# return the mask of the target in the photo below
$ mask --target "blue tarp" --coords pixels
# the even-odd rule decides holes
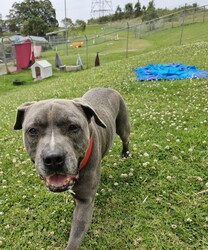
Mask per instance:
[[[151,64],[133,69],[136,74],[137,80],[141,81],[158,80],[175,80],[191,78],[208,78],[208,72],[202,70],[198,70],[195,66],[184,65],[179,63],[177,64],[155,64],[157,65]]]

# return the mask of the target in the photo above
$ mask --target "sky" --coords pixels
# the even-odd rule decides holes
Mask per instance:
[[[94,0],[84,0],[86,1],[78,0],[50,0],[53,6],[53,7],[56,11],[56,17],[60,24],[61,24],[61,20],[63,20],[65,16],[65,1],[66,3],[66,16],[72,19],[73,23],[74,22],[78,19],[80,19],[86,21],[92,17],[91,14],[92,3],[96,1]],[[156,9],[157,8],[165,8],[172,9],[176,7],[180,7],[185,5],[186,4],[190,4],[197,3],[199,6],[208,5],[208,1],[206,0],[173,0],[175,1],[169,0],[154,0]],[[3,19],[5,19],[6,15],[8,15],[13,3],[18,2],[22,2],[22,0],[0,0],[0,15],[1,13]],[[106,0],[108,2],[112,2],[113,13],[114,13],[118,5],[123,9],[126,3],[131,3],[134,5],[137,1],[138,0],[110,0],[112,1]],[[146,6],[147,6],[150,0],[140,0],[141,6],[145,5]]]

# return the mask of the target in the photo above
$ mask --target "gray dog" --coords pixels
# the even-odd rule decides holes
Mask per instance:
[[[72,100],[58,99],[53,99],[36,102],[26,103],[18,107],[16,121],[14,129],[23,129],[23,138],[25,147],[31,159],[35,164],[37,171],[49,190],[55,192],[61,192],[70,189],[76,201],[70,235],[67,247],[66,249],[71,250],[79,249],[85,233],[90,225],[92,217],[94,200],[97,190],[100,178],[100,173],[101,159],[109,150],[113,142],[116,133],[120,136],[123,145],[122,152],[123,157],[128,157],[128,145],[130,130],[130,126],[128,120],[128,113],[127,108],[120,94],[113,89],[103,88],[96,88],[89,91],[81,98]]]

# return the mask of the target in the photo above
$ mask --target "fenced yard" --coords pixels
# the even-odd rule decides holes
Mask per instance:
[[[187,9],[173,14],[144,23],[134,24],[127,21],[122,24],[110,24],[95,26],[92,28],[88,27],[87,29],[93,29],[94,33],[86,31],[85,35],[78,36],[71,32],[66,43],[66,35],[63,31],[57,36],[50,39],[53,50],[58,52],[61,57],[64,64],[76,64],[77,55],[80,53],[84,67],[87,68],[94,66],[95,56],[98,51],[100,55],[101,63],[106,63],[115,60],[131,57],[161,46],[166,47],[177,44],[181,45],[197,40],[195,39],[206,41],[208,40],[207,28],[208,20],[208,5],[205,6]],[[79,42],[82,44],[81,48],[73,48],[72,45],[75,42]],[[154,39],[161,36],[164,38],[162,39]],[[190,28],[190,24],[195,26]]]
[[[42,56],[48,59],[54,66],[55,54],[58,53],[63,65],[76,65],[78,54],[80,55],[84,68],[90,68],[94,66],[96,54],[99,52],[101,64],[109,63],[113,60],[118,60],[131,57],[163,46],[164,47],[186,44],[196,40],[201,41],[207,41],[208,39],[207,29],[208,19],[208,5],[200,7],[191,8],[160,18],[143,23],[133,24],[128,20],[122,23],[114,23],[103,25],[99,25],[87,28],[86,32],[80,35],[69,30],[67,34],[63,30],[56,34],[53,34],[47,37],[49,44],[43,48],[43,52]],[[4,59],[6,50],[11,50],[10,51],[10,65],[15,66],[15,57],[13,47],[12,45],[6,45],[6,49],[0,43],[0,58],[2,62],[9,61]],[[5,63],[0,63],[1,71],[7,71]],[[81,48],[74,48],[72,45],[77,42],[81,43]],[[161,37],[164,39],[157,39]]]
[[[101,183],[96,198],[92,224],[83,242],[82,250],[126,250],[161,249],[208,250],[208,177],[207,173],[208,165],[208,106],[207,102],[208,90],[208,79],[191,79],[171,81],[162,81],[138,82],[132,70],[135,67],[148,64],[178,62],[195,66],[200,69],[208,71],[208,47],[207,20],[206,14],[204,21],[184,25],[182,43],[179,45],[182,30],[181,26],[149,31],[137,38],[137,29],[129,24],[129,29],[125,24],[123,28],[106,26],[94,27],[95,32],[94,36],[69,37],[69,41],[84,41],[81,48],[73,48],[69,45],[68,55],[66,55],[66,43],[53,45],[53,50],[43,52],[42,56],[54,65],[55,53],[58,52],[63,64],[75,64],[78,52],[86,68],[87,60],[89,69],[76,72],[62,72],[53,68],[53,77],[39,81],[33,81],[30,69],[23,70],[14,74],[0,76],[0,226],[0,249],[7,250],[50,249],[63,250],[68,240],[74,204],[70,194],[66,192],[57,195],[46,190],[44,185],[40,180],[33,163],[29,160],[22,143],[21,132],[13,130],[17,106],[25,102],[53,98],[66,98],[70,99],[82,96],[89,88],[100,87],[111,87],[120,92],[127,103],[131,127],[130,146],[130,156],[127,160],[120,157],[121,144],[118,136],[108,155],[103,159]],[[93,67],[96,52],[100,52],[101,67]],[[16,79],[24,81],[23,85],[15,86],[11,83]],[[102,28],[102,35],[99,35]]]

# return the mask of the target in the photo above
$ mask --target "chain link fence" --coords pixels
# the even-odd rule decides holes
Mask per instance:
[[[118,60],[130,57],[148,50],[148,44],[150,39],[154,45],[157,43],[155,36],[150,37],[161,31],[172,29],[172,33],[175,38],[173,42],[169,37],[164,36],[163,46],[181,45],[181,44],[193,41],[208,40],[207,28],[208,22],[208,5],[191,8],[185,8],[184,10],[159,18],[150,21],[137,24],[133,24],[129,22],[92,26],[94,27],[87,27],[92,30],[92,35],[77,35],[75,30],[74,32],[62,30],[47,35],[48,44],[44,50],[48,53],[41,55],[54,65],[55,57],[56,52],[60,57],[61,63],[64,65],[77,65],[77,59],[80,55],[84,68],[89,68],[94,66],[97,53],[100,55],[101,64],[109,62],[113,60]],[[12,43],[9,39],[4,38],[0,40],[0,73],[2,69],[8,73],[8,67],[15,63],[15,58],[14,47]],[[189,30],[190,24],[200,25],[200,31],[198,32],[194,29]]]
[[[0,38],[0,75],[11,72],[15,72],[16,70],[16,61],[15,48],[16,44],[24,44],[28,39],[30,40],[32,45],[32,50],[37,58],[39,53],[40,55],[42,51],[46,51],[50,49],[48,41],[43,38],[39,37],[29,36],[25,37],[19,36],[13,36],[11,37],[6,37]],[[40,41],[37,39],[41,39]]]
[[[174,43],[171,43],[170,39],[164,39],[165,46],[180,45],[183,43],[188,42],[207,39],[208,9],[208,5],[199,7],[185,8],[185,9],[163,17],[152,20],[147,22],[143,22],[138,24],[134,24],[127,22],[116,24],[108,24],[100,26],[98,25],[93,27],[94,34],[86,36],[87,35],[78,36],[70,32],[68,37],[64,29],[57,35],[49,36],[48,40],[51,47],[60,55],[61,60],[65,65],[76,64],[77,56],[81,55],[83,65],[87,68],[94,66],[94,64],[97,52],[99,52],[101,63],[106,63],[112,60],[117,60],[130,57],[143,51],[148,47],[147,43],[148,37],[157,32],[169,29],[176,30],[175,35],[178,39],[174,39]],[[197,24],[201,25],[205,24],[203,33],[194,33],[194,31],[189,32],[188,28],[190,24]],[[72,45],[78,41],[80,45],[77,48]]]
[[[191,8],[185,8],[184,10],[159,18],[141,24],[137,26],[136,30],[136,36],[139,38],[145,38],[145,36],[149,34],[148,33],[172,28],[181,27],[181,36],[178,42],[179,42],[180,45],[182,43],[184,26],[191,24],[198,23],[203,23],[208,22],[208,5],[204,5],[206,6]]]
[[[12,42],[9,38],[5,37],[6,38],[0,38],[0,75],[3,74],[7,73],[14,70],[15,62],[15,58],[14,47]]]

